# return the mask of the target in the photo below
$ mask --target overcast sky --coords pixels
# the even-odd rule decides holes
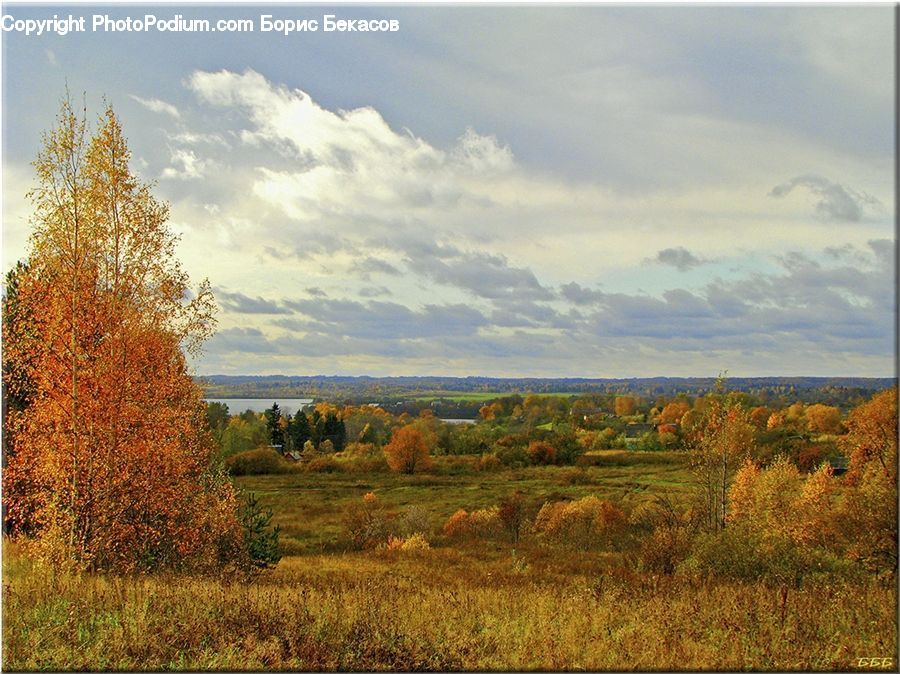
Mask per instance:
[[[3,271],[27,254],[29,164],[39,150],[40,132],[51,127],[66,85],[98,113],[104,95],[120,114],[134,155],[132,168],[171,204],[171,225],[182,237],[178,253],[194,279],[210,278],[219,303],[219,330],[195,365],[198,373],[549,376],[679,376],[830,375],[890,376],[894,375],[894,23],[892,7],[443,7],[231,8],[158,6],[158,17],[254,18],[258,32],[260,15],[398,19],[399,32],[362,34],[97,33],[37,36],[3,35]],[[44,18],[54,13],[143,17],[143,8],[6,7],[17,18]]]

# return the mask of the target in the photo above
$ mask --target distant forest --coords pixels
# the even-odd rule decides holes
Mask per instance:
[[[646,398],[682,394],[694,396],[703,395],[716,389],[716,377],[667,377],[607,379],[572,378],[513,378],[420,376],[372,377],[364,376],[210,375],[196,378],[208,397],[242,397],[255,398],[278,397],[306,397],[324,400],[357,403],[389,401],[427,397],[436,399],[458,397],[462,394],[478,394],[479,400],[486,400],[484,394],[497,393],[498,397],[511,394],[599,394],[634,395]],[[853,406],[874,393],[896,385],[896,378],[834,377],[736,377],[725,380],[726,390],[744,392],[764,402],[774,403],[783,398],[791,401],[816,402],[843,407]]]

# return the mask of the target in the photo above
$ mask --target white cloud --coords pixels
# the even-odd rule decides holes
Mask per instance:
[[[176,119],[180,118],[180,114],[177,108],[173,105],[159,99],[154,98],[146,99],[132,94],[130,97],[147,109],[156,113],[168,115]]]
[[[161,172],[161,177],[165,179],[184,180],[194,180],[203,177],[208,167],[209,162],[198,157],[194,151],[183,149],[174,149],[171,154],[171,160],[172,166],[167,167]]]

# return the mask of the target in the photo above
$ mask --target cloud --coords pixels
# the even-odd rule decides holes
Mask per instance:
[[[527,268],[511,266],[505,256],[479,252],[463,251],[451,245],[416,243],[407,243],[405,263],[409,269],[439,283],[459,287],[478,297],[493,299],[513,297],[524,300],[548,300],[554,297],[553,292],[540,284],[533,271]]]
[[[171,152],[171,162],[173,165],[165,168],[161,174],[161,178],[179,180],[195,180],[203,177],[209,166],[209,162],[198,157],[194,151],[183,149],[176,149]]]
[[[228,139],[230,148],[192,132],[168,140],[206,165],[192,171],[206,175],[202,185],[223,185],[215,232],[226,232],[239,254],[257,256],[292,287],[291,300],[269,300],[294,314],[260,324],[270,349],[288,364],[331,355],[370,371],[382,356],[432,371],[443,363],[472,372],[515,353],[522,359],[518,372],[537,371],[554,364],[572,374],[577,362],[628,362],[624,374],[632,374],[637,353],[649,363],[705,363],[716,354],[763,363],[808,362],[796,354],[876,358],[890,352],[883,319],[873,308],[877,251],[865,244],[884,224],[876,215],[877,199],[800,171],[809,164],[831,169],[804,145],[785,170],[798,177],[770,191],[773,197],[785,197],[796,188],[815,196],[815,215],[780,214],[771,201],[759,198],[772,185],[762,168],[737,187],[713,175],[715,188],[701,181],[657,190],[651,181],[629,190],[612,190],[602,182],[570,179],[524,167],[498,134],[481,134],[469,128],[443,146],[392,125],[373,107],[328,110],[303,91],[277,85],[255,72],[197,72],[186,82],[202,106],[223,109],[227,128],[211,126],[202,133]],[[865,220],[826,251],[810,252],[809,243],[822,233],[820,219]],[[757,129],[745,141],[751,154],[727,153],[754,167],[778,140]],[[683,287],[676,272],[692,271],[718,260],[733,262],[740,251],[740,262],[690,274],[691,287]],[[677,245],[654,251],[647,246],[675,232]],[[855,167],[846,170],[855,184],[870,184]],[[844,243],[859,253],[856,261],[837,248]],[[764,238],[757,233],[760,221],[773,223]],[[730,125],[727,136],[733,139],[740,125]],[[192,173],[185,160],[178,172]]]
[[[583,306],[597,303],[605,297],[605,293],[587,288],[582,287],[581,285],[575,282],[571,282],[560,287],[562,297],[576,305]]]
[[[287,314],[291,313],[290,309],[279,305],[275,302],[261,298],[262,297],[253,298],[238,292],[230,292],[217,287],[214,291],[217,300],[224,310],[228,312],[243,314]]]
[[[168,115],[178,120],[181,116],[177,108],[173,105],[159,99],[154,98],[146,99],[133,94],[129,97],[144,107],[149,110],[156,113]]]
[[[819,199],[815,205],[815,213],[823,219],[844,222],[860,222],[869,212],[882,210],[883,206],[879,200],[868,194],[858,192],[850,188],[816,175],[803,175],[794,178],[773,188],[770,193],[771,197],[781,198],[786,196],[798,187],[804,187]]]
[[[368,298],[384,296],[389,296],[393,294],[387,287],[383,286],[376,287],[372,286],[367,286],[362,288],[357,292],[360,297]]]
[[[353,263],[352,271],[358,274],[363,280],[370,280],[372,273],[381,274],[385,274],[391,276],[401,276],[402,272],[387,261],[370,256]]]
[[[654,259],[647,260],[650,262],[654,262],[675,267],[679,272],[684,272],[707,263],[708,261],[695,255],[685,248],[680,246],[673,248],[667,248],[659,251]]]
[[[240,74],[225,71],[193,73],[187,84],[205,104],[236,109],[246,115],[249,125],[238,133],[244,146],[267,147],[293,162],[289,168],[277,169],[259,165],[253,191],[258,197],[278,207],[294,220],[313,221],[323,216],[363,215],[388,217],[398,209],[451,208],[468,200],[485,205],[491,202],[481,186],[466,184],[504,175],[514,166],[513,153],[493,136],[482,136],[468,128],[450,151],[440,150],[408,131],[395,132],[375,109],[368,107],[333,112],[320,106],[304,91],[272,85],[260,74],[250,70]]]
[[[352,300],[304,300],[285,302],[307,319],[294,318],[277,320],[275,325],[292,330],[321,334],[366,339],[389,340],[474,335],[480,327],[487,325],[487,320],[480,312],[466,305],[427,305],[420,310],[415,311],[399,303],[372,300],[363,303]]]

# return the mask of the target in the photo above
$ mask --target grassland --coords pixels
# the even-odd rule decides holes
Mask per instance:
[[[262,505],[274,511],[273,523],[281,528],[282,548],[286,554],[303,554],[341,550],[342,514],[350,502],[360,499],[367,492],[375,492],[387,508],[399,510],[410,505],[417,505],[426,512],[436,529],[459,508],[469,510],[494,506],[516,489],[521,490],[535,506],[560,497],[577,498],[591,494],[604,498],[632,502],[648,498],[650,493],[670,493],[676,496],[685,491],[689,477],[683,454],[658,452],[652,453],[611,451],[597,454],[597,460],[607,464],[585,468],[549,466],[494,472],[467,470],[465,464],[454,466],[453,457],[437,457],[434,474],[400,475],[389,473],[298,473],[241,477],[236,479],[237,486],[258,496]]]
[[[514,545],[508,538],[450,543],[436,532],[453,511],[491,506],[518,488],[533,505],[552,498],[577,498],[590,494],[632,505],[657,493],[684,499],[690,476],[681,454],[602,452],[590,467],[535,467],[479,473],[453,457],[439,458],[432,474],[405,476],[382,473],[295,473],[237,478],[240,488],[255,492],[273,512],[287,553],[275,569],[245,583],[226,577],[70,575],[31,562],[14,543],[3,547],[4,670],[190,669],[401,670],[854,670],[859,658],[896,656],[896,586],[873,580],[812,582],[788,589],[777,583],[739,583],[637,573],[615,552],[564,550],[529,538]],[[391,513],[415,504],[426,512],[435,533],[432,548],[420,551],[348,550],[340,525],[345,508],[371,490]]]
[[[159,576],[130,578],[96,575],[67,576],[32,567],[12,552],[5,557],[4,612],[4,670],[188,669],[409,670],[643,670],[758,669],[766,670],[853,669],[858,657],[892,656],[896,651],[895,590],[877,584],[810,586],[792,592],[782,612],[782,591],[776,586],[696,583],[670,578],[639,578],[603,571],[602,559],[527,559],[506,550],[459,550],[444,548],[409,554],[380,552],[289,557],[272,573],[250,584]]]

